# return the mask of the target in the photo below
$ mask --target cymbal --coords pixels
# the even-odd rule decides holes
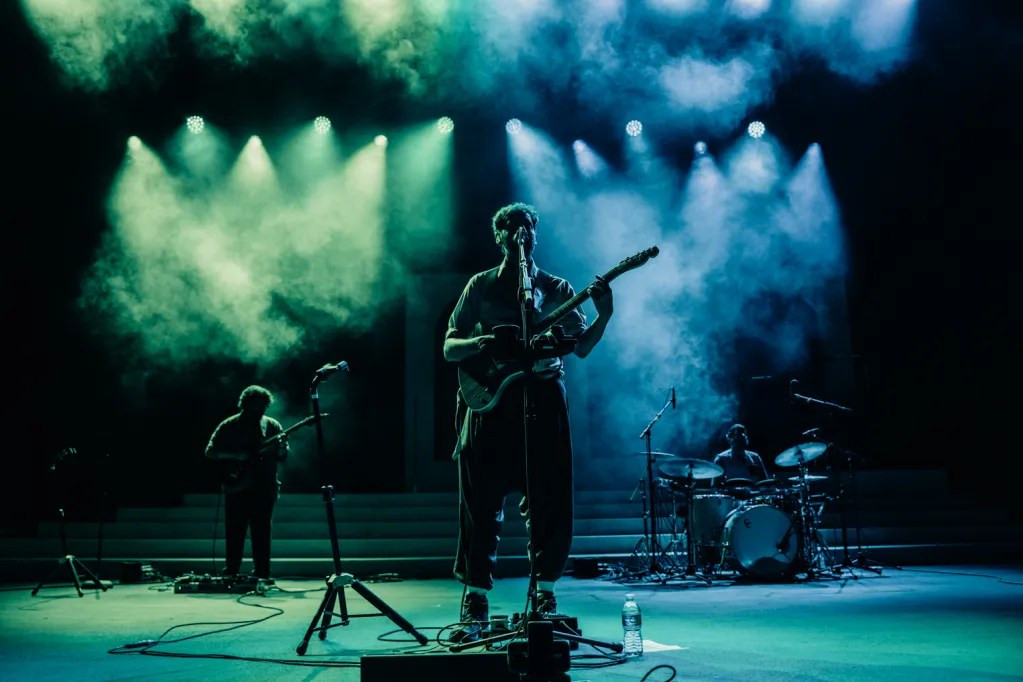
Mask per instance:
[[[786,449],[775,458],[774,463],[778,466],[797,466],[801,461],[805,463],[817,458],[827,450],[829,444],[816,442],[806,442]]]
[[[674,461],[681,458],[677,455],[672,453],[657,451],[652,451],[651,454],[655,463],[669,460]],[[645,451],[635,453],[645,457],[648,453]]]
[[[828,480],[829,477],[825,475],[818,475],[809,474],[804,479],[810,482]],[[789,481],[799,482],[802,478],[799,476],[793,476],[788,478]]]
[[[688,479],[691,473],[693,479],[700,480],[712,478],[722,475],[724,471],[720,466],[709,461],[695,458],[678,458],[659,464],[659,471],[664,476],[679,479]]]

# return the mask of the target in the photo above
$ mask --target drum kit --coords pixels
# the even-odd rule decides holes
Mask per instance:
[[[676,574],[696,577],[710,583],[713,579],[729,577],[771,581],[797,580],[802,576],[807,580],[834,574],[832,553],[820,533],[820,519],[824,507],[835,498],[815,489],[830,477],[809,473],[808,464],[828,453],[829,443],[805,442],[784,450],[773,459],[777,467],[794,469],[794,474],[757,481],[739,478],[723,479],[724,469],[713,462],[661,452],[652,453],[656,488],[670,500],[670,505],[653,503],[649,514],[664,514],[666,506],[675,518],[660,526],[671,538],[660,551],[659,565],[672,568]],[[657,539],[644,539],[640,544],[658,549]],[[660,578],[672,577],[661,569]],[[679,529],[675,525],[675,519],[683,520]]]

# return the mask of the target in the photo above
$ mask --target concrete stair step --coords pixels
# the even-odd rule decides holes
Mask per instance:
[[[340,522],[336,525],[338,537],[393,538],[447,537],[458,535],[457,519],[447,519],[443,521],[390,521]],[[104,539],[182,538],[212,536],[214,529],[211,519],[202,521],[132,522],[106,523],[103,529]],[[576,519],[575,535],[638,533],[642,532],[642,518],[615,519]],[[296,539],[321,537],[327,534],[326,521],[306,522],[283,522],[274,520],[273,537],[281,539]],[[99,532],[99,523],[67,524],[65,531],[69,539],[96,540]],[[525,535],[525,523],[521,517],[506,519],[503,535]],[[58,525],[54,523],[42,524],[36,537],[56,540],[59,536]],[[223,535],[223,518],[218,525],[218,533]]]
[[[864,545],[864,556],[881,564],[882,574],[898,570],[895,566],[921,566],[946,564],[1001,563],[1018,561],[1019,545],[1014,543],[942,543],[927,545],[905,544]],[[374,574],[395,573],[406,579],[451,577],[453,560],[451,556],[411,556],[342,558],[342,570],[353,574],[370,585]],[[288,577],[321,578],[333,571],[329,548],[327,553],[301,557],[273,557],[272,574],[279,578]],[[0,558],[0,577],[7,581],[37,581],[45,579],[59,566],[53,557],[34,557],[22,559]],[[186,572],[215,573],[222,567],[222,554],[215,569],[208,557],[193,558],[157,555],[143,559],[164,575],[173,577]],[[89,557],[79,557],[80,561],[103,578],[118,580],[121,562],[140,561],[139,557],[110,555],[99,565]],[[503,555],[499,558],[496,577],[521,577],[528,574],[528,562],[524,556]],[[624,552],[587,554],[573,551],[573,559],[594,559],[608,563],[622,563],[630,558],[631,548]],[[362,604],[360,598],[351,595],[353,612],[372,612],[372,608]],[[840,548],[832,553],[837,564],[843,557]],[[251,561],[246,559],[241,570],[252,571]],[[60,588],[55,588],[40,594],[56,594]],[[567,572],[570,576],[574,563],[570,559]],[[310,615],[316,607],[310,603]],[[865,570],[860,575],[870,575]]]
[[[865,544],[909,544],[920,545],[950,543],[1003,542],[1016,543],[1023,548],[1023,529],[1013,525],[974,525],[970,526],[865,528],[860,532],[860,541]],[[418,555],[448,555],[454,552],[457,537],[453,534],[436,537],[373,538],[340,537],[343,552],[350,557]],[[199,557],[209,555],[213,550],[213,538],[200,536],[193,538],[128,539],[111,537],[104,541],[104,554],[143,557],[157,555],[166,556]],[[641,532],[599,535],[576,535],[573,540],[573,552],[590,553],[630,551],[642,536]],[[33,557],[56,556],[60,554],[59,543],[50,538],[8,539],[3,546],[3,555],[7,557]],[[326,534],[320,537],[291,539],[275,536],[273,546],[274,557],[316,555],[329,545],[329,539]],[[501,548],[504,553],[524,553],[527,537],[522,531],[518,535],[506,533],[502,535]],[[82,539],[69,540],[69,552],[89,556],[96,551],[96,540]],[[841,531],[837,529],[823,529],[820,534],[828,545],[835,547],[841,544]],[[218,554],[223,555],[223,540],[219,539],[216,544]],[[855,533],[849,533],[848,538],[850,545],[857,541]]]

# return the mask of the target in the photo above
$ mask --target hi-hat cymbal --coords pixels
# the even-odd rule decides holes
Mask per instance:
[[[805,481],[814,482],[819,481],[828,480],[829,477],[825,475],[816,475],[810,474],[805,477]],[[802,478],[799,476],[793,476],[788,478],[789,481],[799,482]]]
[[[817,442],[806,442],[786,449],[775,458],[774,463],[778,466],[796,466],[802,462],[808,462],[822,455],[828,449],[828,444]]]
[[[695,458],[683,458],[679,457],[659,464],[659,470],[662,476],[679,479],[686,479],[690,477],[697,480],[714,478],[723,474],[724,470],[720,466],[709,461]]]

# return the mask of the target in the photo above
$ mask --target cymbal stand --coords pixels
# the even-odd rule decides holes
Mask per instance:
[[[836,472],[838,479],[838,487],[836,498],[838,505],[841,527],[842,561],[832,566],[832,570],[837,574],[848,572],[848,577],[854,580],[858,580],[860,576],[852,570],[852,564],[849,553],[848,524],[847,512],[848,500],[846,488],[846,478],[843,472],[839,468]],[[829,462],[828,468],[829,473],[833,470]]]
[[[860,502],[855,473],[854,454],[851,450],[840,449],[846,461],[852,495],[854,518],[856,526],[857,556],[850,561],[848,551],[844,554],[842,568],[856,568],[869,571],[879,575],[883,574],[881,565],[865,556],[862,543],[862,529],[859,510]],[[893,566],[893,568],[899,569],[901,567]]]
[[[640,478],[629,501],[631,502],[637,491],[640,495],[642,504],[643,535],[633,548],[625,566],[638,565],[637,574],[644,575],[643,570],[651,561],[651,548],[649,543],[650,521],[651,512],[648,505],[648,498],[646,476]]]
[[[819,531],[819,511],[814,509],[809,489],[807,464],[800,453],[798,461],[799,472],[798,495],[799,521],[801,533],[801,544],[802,558],[806,571],[806,580],[815,580],[825,573],[830,564],[830,549],[824,541]]]
[[[696,570],[697,559],[696,557],[694,524],[693,519],[693,497],[695,486],[695,482],[691,466],[689,470],[685,483],[686,495],[686,538],[687,560],[685,570],[683,575],[687,578],[695,578],[703,581],[708,585],[712,583],[712,579],[705,575],[697,575]]]
[[[685,562],[689,559],[684,537],[680,540],[678,529],[678,516],[676,512],[677,508],[674,489],[671,489],[670,503],[662,503],[661,512],[665,518],[670,518],[670,539],[663,549],[662,556],[665,563],[676,573],[684,572],[685,564],[680,558],[680,554],[686,557]],[[659,512],[655,510],[655,514]]]

